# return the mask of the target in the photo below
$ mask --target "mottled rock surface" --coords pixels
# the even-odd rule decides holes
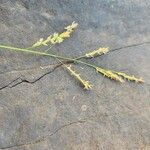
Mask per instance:
[[[65,55],[73,57],[78,56],[92,49],[102,46],[106,46],[110,47],[110,53],[106,55],[89,61],[103,67],[121,71],[141,77],[145,79],[145,84],[136,84],[132,83],[120,84],[105,78],[87,67],[80,65],[75,65],[76,69],[87,79],[94,84],[93,91],[84,91],[79,85],[63,68],[58,66],[58,61],[51,58],[22,53],[0,50],[0,149],[13,150],[150,150],[150,51],[150,0],[49,0],[0,0],[0,43],[20,47],[28,47],[41,37],[45,37],[54,32],[62,31],[64,27],[74,21],[79,22],[79,27],[69,39],[54,48],[53,52],[61,55]],[[42,70],[41,66],[48,66]]]

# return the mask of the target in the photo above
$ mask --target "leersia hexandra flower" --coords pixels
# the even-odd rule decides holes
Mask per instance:
[[[145,81],[141,78],[136,78],[136,77],[132,75],[133,76],[130,76],[124,73],[120,72],[115,72],[116,74],[123,77],[123,78],[128,80],[129,81],[133,81],[139,83],[143,83]]]
[[[64,41],[64,39],[69,38],[71,34],[74,30],[76,27],[77,29],[78,23],[72,22],[72,24],[64,28],[66,31],[65,31],[61,33],[55,33],[52,35],[48,36],[46,40],[45,40],[42,38],[32,45],[33,49],[35,47],[43,46],[41,45],[48,46],[48,44],[53,44],[60,43]]]
[[[82,85],[84,86],[84,89],[88,90],[92,88],[92,85],[88,82],[90,81],[87,81],[81,78],[80,74],[78,74],[71,68],[72,66],[71,65],[69,66],[65,65],[66,69],[67,68],[71,75],[75,77],[81,84]]]
[[[43,45],[43,43],[44,39],[42,38],[40,38],[35,44],[34,43],[32,47],[37,47],[41,45]]]
[[[72,24],[64,28],[65,29],[69,32],[71,32],[76,28],[77,28],[78,25],[79,24],[74,21],[72,23]]]
[[[109,70],[106,70],[99,67],[94,68],[96,69],[96,72],[100,73],[109,78],[120,82],[122,83],[125,81],[123,79],[116,74]]]
[[[106,54],[109,50],[108,51],[108,47],[100,47],[99,49],[95,50],[94,50],[91,52],[85,54],[86,57],[89,58],[90,58],[102,55],[102,54]]]

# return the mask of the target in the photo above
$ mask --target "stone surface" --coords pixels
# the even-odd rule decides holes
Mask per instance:
[[[62,55],[73,56],[78,56],[92,49],[102,46],[109,46],[111,51],[106,55],[88,61],[103,67],[121,71],[141,77],[145,79],[145,84],[136,84],[132,83],[120,84],[105,78],[87,67],[75,64],[75,68],[87,79],[91,82],[94,86],[92,91],[84,91],[79,85],[62,67],[58,66],[58,62],[51,58],[1,50],[0,53],[0,149],[13,150],[150,150],[150,62],[150,1],[148,0],[86,0],[4,0],[0,0],[0,43],[20,47],[28,47],[37,40],[42,37],[46,37],[54,32],[62,31],[64,27],[74,21],[79,22],[79,27],[69,39],[54,48],[53,52]]]

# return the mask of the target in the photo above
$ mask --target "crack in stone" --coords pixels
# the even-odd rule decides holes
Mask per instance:
[[[100,117],[101,116],[106,117],[110,116],[109,115],[105,113],[103,114],[98,114],[94,116],[91,116],[87,118],[84,118],[84,119],[72,122],[69,123],[64,125],[57,129],[52,133],[44,136],[42,137],[38,137],[40,138],[36,140],[31,142],[25,143],[14,145],[3,147],[0,148],[1,149],[7,149],[20,147],[32,145],[42,142],[46,140],[48,139],[46,138],[49,138],[57,133],[61,130],[69,126],[80,123],[80,124],[83,123],[88,122],[86,121],[90,120]]]
[[[3,147],[0,148],[1,150],[3,149],[7,149],[20,147],[32,145],[45,141],[49,138],[57,133],[61,130],[72,125],[76,124],[80,124],[84,123],[88,121],[91,121],[95,119],[99,119],[101,117],[113,117],[119,115],[120,115],[120,113],[115,113],[111,114],[105,113],[101,113],[99,114],[95,114],[97,115],[90,116],[86,118],[81,119],[83,120],[79,120],[72,122],[71,122],[67,124],[63,125],[50,134],[40,137],[38,137],[40,138],[36,140],[31,142],[25,143],[14,145]],[[136,113],[134,114],[139,114],[139,112],[127,111],[123,112],[122,114],[127,114],[125,113],[131,114]],[[138,110],[142,110],[145,108],[141,107],[143,108],[139,108]]]
[[[2,90],[10,86],[13,82],[17,81],[20,77],[19,77],[15,79],[6,85],[0,88],[0,90]]]
[[[56,69],[62,65],[63,64],[57,64],[53,69],[47,72],[38,78],[32,81],[26,80],[28,79],[24,79],[21,77],[19,77],[15,79],[6,85],[0,88],[0,90],[2,90],[8,87],[11,88],[12,88],[20,84],[24,83],[28,83],[32,84],[38,81],[42,78],[46,76],[46,75],[51,73],[55,71]],[[14,84],[12,83],[17,82]]]
[[[80,123],[80,124],[86,122],[86,120],[80,120],[72,122],[71,122],[62,126],[61,127],[57,129],[53,132],[52,133],[45,136],[39,138],[39,139],[32,142],[25,143],[9,146],[5,147],[1,147],[0,149],[7,149],[19,147],[33,145],[46,140],[48,138],[54,135],[58,132],[64,128],[68,127],[69,126]]]
[[[146,42],[145,42],[134,44],[121,47],[110,50],[108,53],[113,53],[111,52],[119,51],[119,50],[128,48],[140,46],[146,44],[150,44],[150,42],[148,41]]]

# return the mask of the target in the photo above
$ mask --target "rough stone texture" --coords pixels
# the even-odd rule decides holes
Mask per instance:
[[[74,21],[78,22],[79,26],[71,38],[60,45],[53,49],[53,52],[69,56],[78,56],[92,49],[102,46],[108,46],[112,50],[107,55],[90,60],[92,62],[106,68],[122,71],[138,76],[142,76],[145,80],[145,84],[136,84],[132,83],[120,84],[107,79],[85,66],[77,65],[75,67],[84,77],[92,82],[94,86],[92,91],[84,91],[78,84],[62,67],[58,66],[58,62],[51,58],[35,56],[28,54],[0,50],[0,149],[13,150],[150,150],[150,62],[150,0],[59,0],[0,0],[0,43],[21,47],[28,47],[38,39],[42,37],[46,37],[50,34],[57,31],[62,31],[63,27]],[[39,66],[49,66],[43,69]]]

